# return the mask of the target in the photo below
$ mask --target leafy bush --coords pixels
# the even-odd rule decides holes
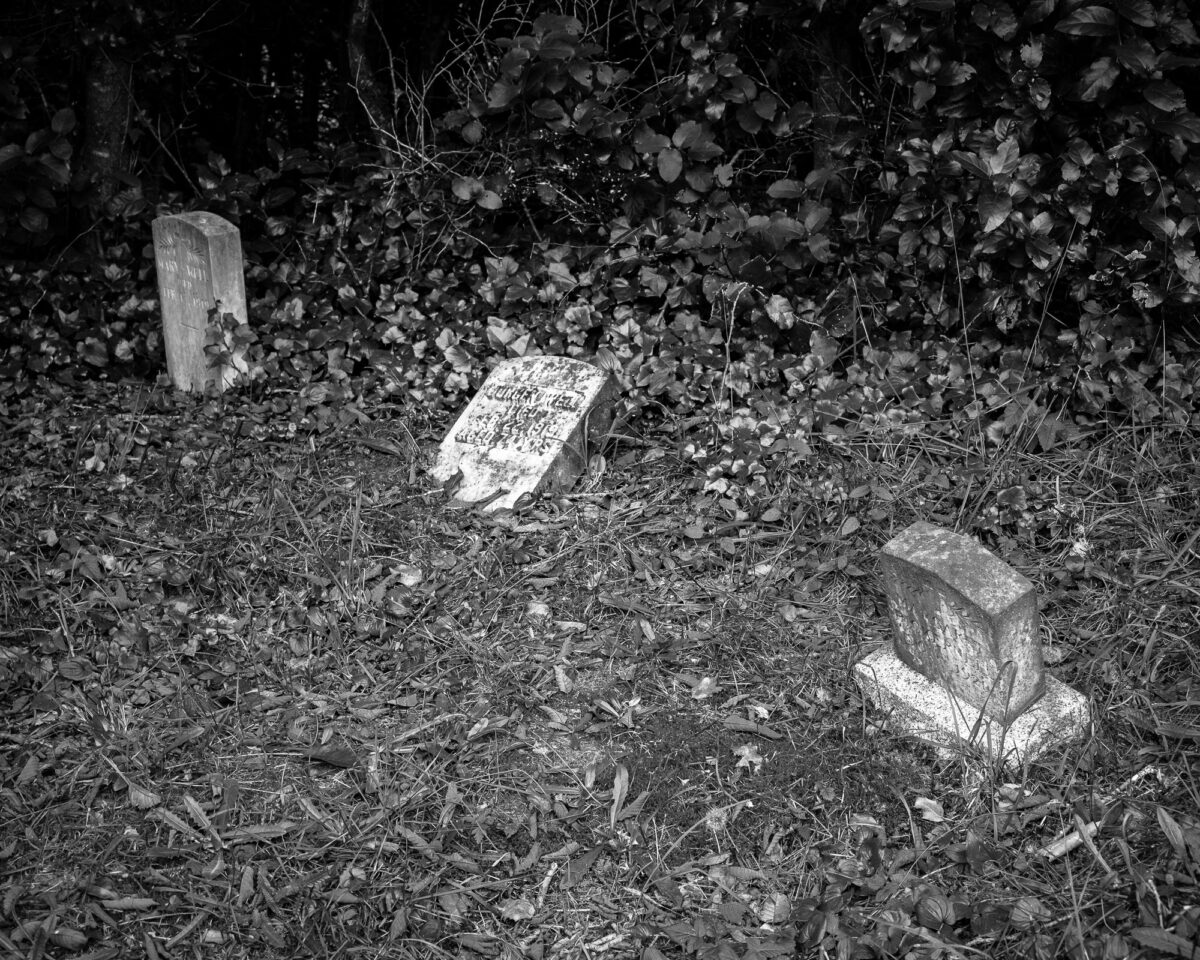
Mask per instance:
[[[262,349],[258,378],[302,386],[301,420],[332,400],[373,392],[456,406],[500,358],[543,352],[588,357],[616,371],[635,410],[683,413],[692,433],[688,450],[715,489],[752,494],[806,455],[808,433],[856,431],[889,437],[942,427],[980,439],[1053,448],[1099,416],[1186,419],[1196,403],[1193,308],[1200,294],[1196,249],[1199,121],[1187,96],[1198,41],[1185,4],[1136,1],[1075,5],[1043,0],[1016,11],[1007,3],[912,0],[711,6],[640,0],[620,23],[542,13],[466,52],[456,82],[463,104],[445,116],[432,154],[387,168],[353,145],[288,150],[268,140],[272,163],[244,174],[213,154],[194,171],[202,205],[239,224],[246,252],[252,321]],[[87,363],[152,360],[158,355],[145,216],[137,213],[98,271],[26,301],[21,353],[34,372],[79,355]],[[839,30],[848,18],[861,22],[857,42]],[[24,280],[48,286],[37,269]]]

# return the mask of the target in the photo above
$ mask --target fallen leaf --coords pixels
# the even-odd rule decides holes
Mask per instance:
[[[914,806],[922,812],[922,818],[931,822],[939,823],[944,821],[944,813],[943,806],[938,802],[929,798],[919,797],[914,801]]]

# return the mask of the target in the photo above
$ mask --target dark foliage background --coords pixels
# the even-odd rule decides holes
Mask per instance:
[[[150,374],[162,367],[149,223],[157,214],[201,207],[238,224],[246,250],[255,390],[292,390],[296,422],[321,427],[338,421],[339,403],[369,394],[456,406],[500,358],[538,352],[580,355],[618,371],[632,410],[679,412],[694,428],[688,451],[717,485],[752,495],[761,473],[804,455],[810,430],[886,432],[935,427],[1050,450],[1101,419],[1190,419],[1196,394],[1197,190],[1200,185],[1197,25],[1183,0],[977,2],[922,0],[707,3],[658,0],[580,5],[406,3],[92,2],[18,3],[0,14],[0,206],[4,273],[3,392],[13,397],[35,376]]]

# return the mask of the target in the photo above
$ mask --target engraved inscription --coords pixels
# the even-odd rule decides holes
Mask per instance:
[[[201,329],[206,325],[208,312],[217,302],[212,294],[212,283],[210,267],[203,253],[176,235],[165,235],[156,246],[156,265],[160,275],[160,293],[164,309],[170,309],[181,325]],[[196,319],[204,321],[197,325]]]
[[[584,407],[585,397],[581,392],[539,385],[487,381],[481,389],[480,396],[490,404],[470,418],[467,423],[453,434],[453,441],[470,445],[537,455],[552,452],[570,433],[578,413]]]

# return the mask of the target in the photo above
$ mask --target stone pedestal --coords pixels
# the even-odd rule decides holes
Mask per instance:
[[[568,489],[587,467],[589,454],[611,424],[618,391],[609,373],[582,361],[559,357],[530,357],[506,361],[494,369],[443,440],[431,474],[444,483],[461,471],[462,478],[454,496],[467,502],[488,501],[484,510],[511,509],[522,495]]]
[[[208,339],[209,311],[215,308],[219,314],[229,312],[242,324],[247,323],[243,260],[239,233],[235,226],[217,215],[203,212],[191,212],[157,218],[152,225],[168,372],[176,388],[186,391],[203,391],[209,383],[222,390],[234,381],[239,371],[236,355],[231,364],[211,366],[205,348]]]
[[[1018,762],[1031,759],[1047,748],[1085,734],[1090,717],[1086,698],[1044,673],[1038,629],[1038,615],[1034,585],[970,538],[918,521],[883,547],[879,563],[895,640],[890,647],[874,651],[855,666],[856,678],[868,697],[904,731],[944,744],[969,743],[997,758]]]

